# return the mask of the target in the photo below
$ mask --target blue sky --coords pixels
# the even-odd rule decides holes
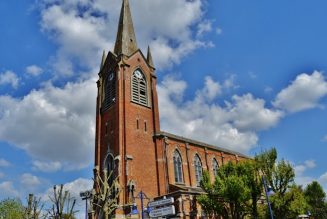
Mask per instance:
[[[327,2],[322,0],[311,1],[301,0],[296,1],[228,0],[179,0],[130,0],[138,44],[143,51],[150,43],[157,68],[161,123],[163,130],[253,155],[275,145],[280,156],[290,161],[296,169],[298,183],[304,184],[317,179],[327,189],[326,149],[327,143],[326,107],[327,83],[326,79],[327,59],[327,43],[326,12]],[[0,2],[1,26],[0,45],[0,179],[1,198],[8,196],[24,196],[30,191],[43,196],[53,184],[66,183],[84,190],[89,186],[93,163],[94,121],[96,79],[102,50],[112,50],[117,28],[117,22],[121,4],[121,0],[67,0],[63,1],[49,0],[28,0],[20,2],[6,0]]]

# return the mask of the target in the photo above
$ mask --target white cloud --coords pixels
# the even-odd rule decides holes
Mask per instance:
[[[327,142],[327,133],[322,139],[322,141]]]
[[[211,32],[212,30],[212,22],[208,20],[204,20],[204,21],[198,24],[197,29],[198,27],[197,34],[198,37],[203,35],[203,34],[207,32]]]
[[[321,184],[325,191],[326,193],[327,191],[327,172],[326,172],[321,175],[319,177],[316,181],[317,181]]]
[[[62,168],[62,164],[61,163],[57,161],[58,162],[45,162],[37,161],[33,161],[33,170],[37,171],[46,172],[55,172],[61,169]]]
[[[235,74],[231,74],[223,83],[223,88],[226,89],[235,89],[239,88],[239,84],[238,86],[235,82],[236,80],[236,76]]]
[[[221,28],[217,27],[216,30],[216,34],[219,35],[223,34],[223,30]]]
[[[50,60],[53,66],[59,75],[64,75],[68,76],[74,74],[74,67],[72,60],[77,59],[82,66],[93,69],[99,66],[101,51],[104,49],[112,49],[116,35],[121,4],[121,1],[115,0],[106,0],[84,1],[80,0],[72,1],[57,1],[41,0],[41,24],[42,30],[50,34],[51,38],[57,42],[60,47],[56,55]],[[130,1],[138,43],[140,48],[145,49],[148,44],[151,45],[155,63],[157,68],[168,67],[175,63],[179,63],[182,58],[199,47],[205,47],[212,46],[212,42],[205,42],[197,39],[193,26],[199,26],[199,31],[203,34],[210,30],[210,22],[203,19],[204,11],[204,0],[182,0],[178,1],[172,0],[158,0],[154,1],[146,0]]]
[[[205,79],[205,85],[203,89],[197,91],[196,98],[203,99],[208,99],[206,100],[211,101],[213,100],[219,95],[220,95],[222,91],[221,92],[222,87],[219,83],[214,81],[210,76],[206,76]]]
[[[8,163],[8,161],[4,159],[0,159],[0,167],[7,167],[11,165],[9,161]]]
[[[294,166],[295,176],[295,182],[300,185],[306,186],[307,185],[316,179],[310,176],[306,176],[305,173],[307,171],[316,167],[316,164],[314,160],[305,160],[304,163]]]
[[[323,174],[319,177],[319,182],[321,182],[323,184],[327,184],[327,172]]]
[[[306,166],[311,169],[317,166],[316,165],[316,164],[314,160],[306,160],[305,163]]]
[[[0,172],[0,179],[4,177],[6,175],[4,173]]]
[[[4,73],[0,73],[0,85],[4,85],[8,84],[12,86],[12,87],[16,89],[18,86],[20,80],[17,76],[13,71],[5,71]]]
[[[268,94],[272,92],[273,90],[271,87],[267,86],[264,88],[264,92]]]
[[[32,66],[27,66],[26,68],[26,72],[31,75],[33,76],[37,76],[43,73],[43,69],[40,67],[36,65],[30,65]]]
[[[276,125],[283,116],[283,114],[281,111],[265,108],[265,100],[257,98],[254,98],[252,94],[245,94],[247,95],[239,96],[235,95],[232,97],[233,103],[228,103],[229,107],[229,111],[232,115],[233,125],[234,123],[235,127],[241,130],[251,130],[255,131],[264,130]]]
[[[38,177],[28,173],[24,173],[21,177],[20,180],[21,184],[25,187],[23,188],[33,188],[41,184],[41,182]]]
[[[311,75],[304,73],[297,76],[295,80],[291,82],[291,84],[280,92],[273,103],[274,106],[289,112],[296,112],[317,107],[319,106],[319,100],[323,97],[327,95],[327,83],[324,76],[321,72],[315,71]]]
[[[68,83],[62,88],[55,87],[49,84],[39,90],[34,90],[22,98],[15,98],[7,96],[0,96],[0,139],[10,143],[24,150],[35,159],[41,162],[55,163],[60,162],[64,169],[70,169],[81,168],[89,165],[93,159],[93,152],[95,128],[95,107],[94,103],[96,96],[96,85],[95,80],[90,80],[73,83]],[[42,163],[35,162],[33,167],[41,167]]]
[[[186,82],[175,78],[172,76],[167,76],[158,86],[159,101],[161,121],[161,125],[162,129],[174,133],[195,139],[201,140],[215,145],[239,151],[246,152],[257,144],[258,138],[255,131],[267,129],[277,124],[284,114],[279,111],[266,108],[264,100],[255,98],[250,94],[240,96],[234,95],[231,102],[226,102],[225,106],[220,106],[213,101],[222,92],[220,83],[213,81],[211,77],[206,77],[204,87],[196,92],[197,94],[193,100],[187,101],[183,100],[183,95],[187,86]]]
[[[1,183],[0,184],[0,192],[1,190],[0,196],[4,198],[11,197],[18,197],[19,195],[18,191],[15,189],[13,183],[10,181],[6,181]]]

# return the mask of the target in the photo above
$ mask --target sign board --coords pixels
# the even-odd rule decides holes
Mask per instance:
[[[174,203],[174,199],[173,197],[169,197],[171,198],[157,200],[157,201],[150,202],[148,203],[148,207],[151,208],[157,207],[159,206],[170,205]]]
[[[149,216],[152,217],[161,217],[170,215],[174,215],[175,213],[175,206],[171,205],[171,206],[159,208],[158,209],[154,209],[150,212]]]
[[[81,192],[80,191],[80,196],[82,199],[83,200],[84,200],[91,197],[92,195],[92,190],[87,190],[89,191]]]

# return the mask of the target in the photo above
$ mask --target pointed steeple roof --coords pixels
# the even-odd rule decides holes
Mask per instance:
[[[100,71],[101,71],[105,63],[107,57],[106,54],[105,50],[103,50],[103,53],[100,67]]]
[[[154,68],[154,65],[151,52],[150,47],[151,46],[148,46],[147,55],[147,61],[149,65],[153,68]]]
[[[130,9],[129,2],[128,0],[123,0],[120,16],[117,34],[114,52],[117,56],[123,54],[129,56],[138,49],[134,30],[131,13]]]

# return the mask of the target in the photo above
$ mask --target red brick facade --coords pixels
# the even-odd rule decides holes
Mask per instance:
[[[95,166],[99,166],[100,170],[107,167],[107,161],[113,158],[121,189],[119,200],[120,207],[116,212],[116,218],[127,218],[131,209],[131,205],[135,202],[140,210],[140,200],[132,198],[142,190],[151,200],[164,196],[175,196],[175,204],[177,213],[174,217],[183,218],[195,218],[200,216],[201,212],[196,203],[196,195],[201,193],[201,189],[197,186],[194,163],[195,156],[199,156],[203,170],[209,170],[212,179],[214,179],[213,166],[213,158],[221,165],[230,161],[236,162],[241,159],[246,159],[244,155],[221,148],[160,131],[158,100],[156,88],[157,80],[150,53],[146,58],[139,49],[134,51],[129,49],[136,46],[133,30],[132,22],[129,17],[129,6],[128,1],[124,0],[118,32],[128,30],[130,33],[118,33],[117,40],[114,52],[110,52],[104,57],[99,74],[96,119]],[[177,149],[182,161],[182,182],[175,183],[175,174],[173,156]],[[145,91],[133,91],[132,86],[134,86],[133,75],[136,70],[140,71],[145,82]],[[133,100],[133,94],[144,95],[148,99],[146,104],[141,103]],[[108,98],[111,94],[115,94],[112,99]],[[132,184],[134,190],[129,189]]]

